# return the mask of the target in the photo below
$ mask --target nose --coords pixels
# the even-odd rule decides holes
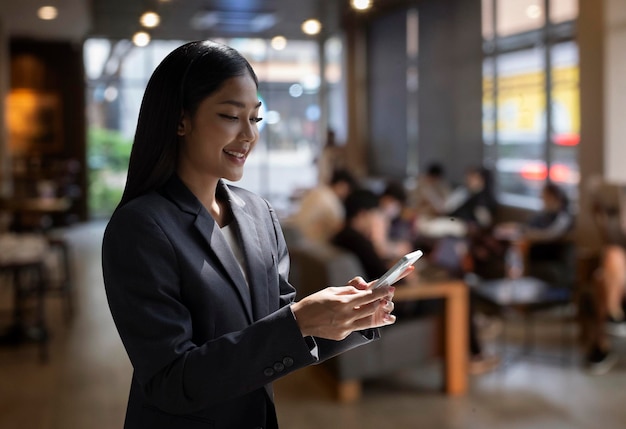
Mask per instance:
[[[249,142],[253,142],[257,139],[258,135],[258,129],[256,123],[249,121],[244,121],[240,131],[239,136],[242,141]]]

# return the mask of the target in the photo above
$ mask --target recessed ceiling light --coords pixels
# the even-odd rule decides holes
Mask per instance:
[[[351,0],[351,4],[354,9],[359,10],[366,10],[371,8],[372,4],[372,0]]]
[[[139,47],[143,47],[147,46],[150,42],[151,39],[149,34],[146,32],[141,31],[134,34],[132,40],[135,45]]]
[[[274,49],[279,51],[285,49],[285,48],[287,44],[287,39],[283,36],[276,36],[271,39],[271,47]]]
[[[44,6],[39,8],[37,13],[39,18],[43,20],[54,20],[58,15],[58,11],[56,7],[52,6]]]
[[[301,28],[304,33],[310,35],[315,35],[320,33],[322,26],[319,20],[315,19],[310,19],[303,22]]]
[[[537,5],[529,5],[526,10],[526,14],[529,18],[533,19],[537,19],[541,17],[542,16],[542,12],[541,8]]]
[[[147,28],[153,28],[159,25],[160,21],[160,17],[157,13],[153,12],[145,12],[145,13],[141,15],[140,20],[141,25]]]

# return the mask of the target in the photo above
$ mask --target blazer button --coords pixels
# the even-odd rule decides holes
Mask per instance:
[[[285,365],[284,364],[280,362],[276,362],[273,366],[273,369],[277,372],[281,372],[285,369]]]
[[[283,357],[282,363],[286,366],[284,367],[289,367],[293,366],[294,362],[293,358],[289,357],[285,357],[284,359]]]
[[[275,374],[274,369],[273,369],[269,367],[264,370],[264,375],[268,377],[270,377],[274,375]]]

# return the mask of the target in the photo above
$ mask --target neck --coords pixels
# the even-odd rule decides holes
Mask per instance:
[[[216,195],[217,186],[219,181],[219,179],[202,177],[196,175],[192,175],[179,172],[179,177],[202,204],[219,225],[222,227],[230,221],[230,215],[224,202],[219,201]]]

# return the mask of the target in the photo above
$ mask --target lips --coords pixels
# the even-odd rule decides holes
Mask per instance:
[[[224,149],[224,152],[229,155],[235,157],[239,159],[241,159],[245,158],[247,151],[228,150]]]

